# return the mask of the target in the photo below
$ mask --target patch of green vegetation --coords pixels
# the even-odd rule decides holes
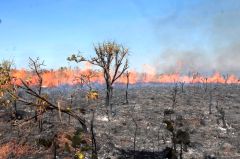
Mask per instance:
[[[75,148],[79,148],[82,142],[82,135],[81,134],[77,134],[76,136],[76,134],[72,137],[71,142],[72,140],[72,146]]]
[[[78,135],[84,132],[85,131],[81,128],[77,128],[75,133],[73,134]]]
[[[85,144],[87,143],[85,139],[84,140],[82,136],[83,132],[83,129],[81,128],[77,128],[76,132],[75,132],[73,137],[71,137],[72,145],[74,148],[80,148],[80,145]]]

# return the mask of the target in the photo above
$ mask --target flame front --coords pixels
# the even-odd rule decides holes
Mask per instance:
[[[239,78],[235,75],[232,74],[228,76],[224,76],[217,72],[210,76],[205,76],[198,74],[188,75],[180,75],[179,73],[163,74],[157,74],[155,70],[146,64],[144,67],[144,73],[140,73],[130,69],[129,84],[144,83],[173,83],[177,82],[194,83],[211,83],[234,84],[239,84]],[[76,69],[67,68],[55,70],[47,70],[42,73],[43,83],[43,87],[53,87],[66,84],[71,85],[76,84],[80,82],[75,78],[83,75],[88,75],[92,71],[95,75],[91,78],[91,82],[94,82],[102,84],[104,83],[104,80],[102,72],[92,70],[90,65],[86,65],[84,69],[74,68]],[[21,84],[20,79],[24,80],[31,85],[35,85],[38,83],[38,79],[36,75],[29,71],[23,69],[19,70],[13,70],[12,73],[16,79],[15,84]],[[126,76],[123,74],[116,82],[125,84],[127,81]]]

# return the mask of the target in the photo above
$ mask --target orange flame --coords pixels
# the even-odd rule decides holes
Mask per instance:
[[[144,73],[139,73],[134,70],[130,70],[129,82],[130,84],[143,83],[150,83],[148,82],[157,83],[173,83],[177,82],[194,83],[221,83],[234,84],[232,83],[239,84],[239,78],[234,74],[227,76],[227,78],[222,75],[218,71],[211,76],[203,76],[199,74],[189,75],[180,75],[179,73],[165,74],[157,74],[155,69],[148,65],[144,65]],[[56,70],[44,71],[42,75],[43,81],[43,87],[53,87],[65,84],[73,85],[78,83],[75,79],[81,75],[89,75],[91,70],[96,75],[91,78],[91,82],[96,82],[102,84],[104,83],[103,73],[98,71],[93,71],[91,65],[87,63],[83,69],[76,68],[74,69],[68,68],[60,69]],[[38,83],[38,79],[36,75],[29,71],[22,69],[18,70],[13,70],[12,72],[13,76],[17,79],[15,82],[17,84],[21,84],[20,78],[26,81],[31,85],[35,85]],[[116,82],[125,84],[127,82],[126,75],[123,74]]]

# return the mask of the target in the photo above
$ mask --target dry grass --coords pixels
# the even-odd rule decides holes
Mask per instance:
[[[0,147],[0,159],[4,159],[10,157],[10,156],[14,156],[14,158],[19,158],[19,157],[24,155],[33,154],[34,152],[33,148],[31,146],[27,145],[20,145],[15,142],[17,141],[10,141],[4,144]]]

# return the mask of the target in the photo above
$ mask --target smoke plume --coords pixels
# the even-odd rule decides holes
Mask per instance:
[[[153,11],[143,5],[143,1],[133,1],[139,9],[144,18],[148,18],[153,27],[153,31],[156,36],[156,41],[162,46],[158,56],[153,58],[154,66],[159,73],[165,73],[167,72],[171,73],[176,72],[182,73],[195,72],[210,73],[218,71],[222,73],[232,73],[239,74],[240,70],[240,24],[239,20],[240,14],[239,10],[240,8],[240,1],[231,0],[227,1],[220,0],[204,1],[195,4],[182,2],[174,3],[171,0],[168,5],[173,5],[171,11],[167,10],[164,19],[162,15],[152,15]],[[152,7],[156,9],[159,7]]]

